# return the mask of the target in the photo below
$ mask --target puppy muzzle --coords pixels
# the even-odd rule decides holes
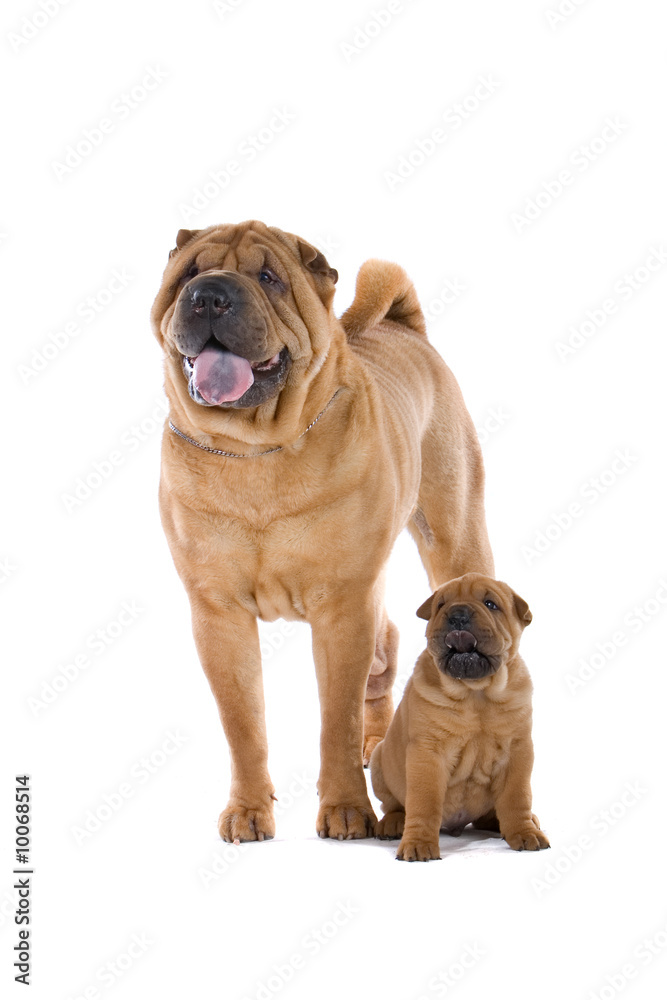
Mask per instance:
[[[497,657],[487,657],[478,647],[478,640],[474,634],[466,630],[454,629],[434,638],[436,647],[435,656],[436,663],[441,672],[455,679],[462,680],[477,680],[494,674],[498,666]]]

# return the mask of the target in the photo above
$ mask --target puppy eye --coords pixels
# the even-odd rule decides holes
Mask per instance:
[[[182,276],[182,280],[187,282],[196,276],[200,273],[198,266],[192,266],[189,271]]]
[[[490,599],[485,599],[484,603],[486,607],[493,611],[499,611],[500,609],[494,601]]]

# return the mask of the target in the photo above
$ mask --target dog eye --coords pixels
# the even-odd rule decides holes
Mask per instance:
[[[499,611],[500,609],[493,600],[487,598],[484,602],[485,606],[489,608],[491,610]]]
[[[190,280],[199,274],[199,268],[196,266],[192,266],[188,272],[183,275],[181,280],[186,282]]]
[[[270,270],[265,268],[259,274],[259,281],[263,283],[274,284],[279,283],[279,280],[275,274]]]

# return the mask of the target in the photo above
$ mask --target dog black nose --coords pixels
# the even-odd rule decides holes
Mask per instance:
[[[213,317],[218,317],[229,311],[232,306],[231,297],[223,282],[218,279],[199,283],[191,292],[192,309],[198,317],[208,313]]]
[[[465,631],[469,627],[471,619],[469,610],[464,607],[455,607],[449,610],[447,623],[450,630],[461,631]]]

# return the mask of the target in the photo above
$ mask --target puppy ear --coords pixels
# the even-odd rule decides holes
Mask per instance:
[[[431,594],[427,600],[420,606],[416,613],[417,617],[426,620],[430,620],[431,614],[432,605],[435,594]]]
[[[305,267],[313,273],[327,277],[335,284],[338,279],[338,273],[335,269],[330,267],[324,255],[315,248],[298,238],[297,242],[302,261]]]
[[[532,621],[533,616],[526,601],[513,591],[514,605],[517,616],[524,627]]]
[[[194,230],[180,229],[177,234],[176,239],[176,246],[169,252],[169,257],[171,257],[175,254],[199,234],[203,230]]]

